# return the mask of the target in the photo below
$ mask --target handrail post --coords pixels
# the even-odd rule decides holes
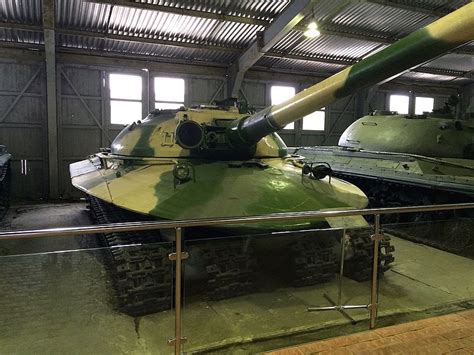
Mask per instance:
[[[182,230],[179,226],[176,230],[176,264],[175,271],[176,275],[175,280],[175,355],[181,354],[181,342],[182,338],[181,333],[181,295],[181,270],[182,234]]]
[[[175,262],[175,295],[174,299],[175,303],[175,330],[174,339],[167,340],[169,345],[174,345],[175,355],[180,355],[181,353],[182,344],[186,342],[186,338],[182,336],[182,317],[181,313],[182,309],[182,301],[181,297],[182,283],[182,260],[186,260],[189,256],[187,252],[182,252],[182,237],[183,231],[181,227],[175,227],[175,249],[176,249],[174,253],[169,254],[169,259]]]
[[[371,291],[371,299],[369,308],[370,316],[370,329],[375,328],[375,322],[377,317],[378,297],[378,278],[379,256],[379,244],[383,236],[380,231],[380,214],[375,214],[375,229],[374,234],[371,238],[373,241],[373,266],[372,270]]]

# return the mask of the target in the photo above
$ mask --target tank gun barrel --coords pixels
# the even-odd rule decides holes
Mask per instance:
[[[292,98],[280,104],[271,106],[243,119],[235,120],[229,132],[231,141],[238,145],[249,145],[295,121],[343,97],[350,95],[363,88],[392,79],[406,71],[465,43],[474,39],[474,1],[407,36],[388,47],[297,94]]]

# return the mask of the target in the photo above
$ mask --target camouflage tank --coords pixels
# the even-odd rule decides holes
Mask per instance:
[[[7,151],[5,145],[0,145],[0,219],[3,217],[8,209],[10,200],[10,193],[11,171],[10,165],[11,155]]]
[[[128,220],[205,218],[259,215],[277,212],[293,212],[313,210],[365,208],[368,198],[355,186],[328,175],[329,171],[325,164],[304,164],[301,157],[288,157],[286,146],[276,132],[289,123],[354,92],[360,88],[378,83],[424,62],[473,38],[474,20],[471,16],[474,4],[469,4],[385,49],[296,95],[292,99],[250,115],[238,112],[235,108],[209,107],[183,108],[177,111],[154,111],[143,120],[130,124],[116,138],[110,148],[70,166],[72,185],[91,196],[91,209],[100,223]],[[109,245],[140,243],[146,244],[136,250],[114,248],[112,257],[117,265],[116,283],[121,309],[129,314],[137,315],[169,306],[169,294],[171,273],[166,250],[146,242],[157,240],[154,235],[124,235],[111,234],[105,236]],[[282,250],[291,255],[290,265],[295,285],[306,285],[324,280],[333,274],[335,264],[334,243],[322,238],[298,238],[299,231],[327,225],[342,228],[360,227],[366,222],[360,217],[346,220],[332,219],[311,222],[263,223],[248,229],[241,226],[232,226],[225,231],[216,232],[217,237],[254,233],[269,235],[274,231],[282,231],[290,246]],[[209,296],[217,299],[247,292],[253,288],[252,279],[254,262],[253,253],[247,249],[248,243],[237,244],[220,237],[220,241],[204,242],[201,250],[208,274]],[[370,262],[370,240],[356,235],[348,238],[352,249],[362,248],[361,252],[353,252],[346,269],[360,279],[369,274]],[[382,262],[388,265],[392,260],[390,246],[386,242]],[[188,231],[186,239],[199,238],[199,232]]]

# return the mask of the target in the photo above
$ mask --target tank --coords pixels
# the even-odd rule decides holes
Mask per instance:
[[[253,114],[242,112],[233,106],[205,106],[168,111],[154,111],[144,119],[128,125],[115,139],[110,147],[70,166],[72,184],[91,197],[91,208],[98,222],[104,223],[128,220],[207,218],[258,215],[279,212],[294,212],[314,210],[365,208],[368,203],[366,195],[356,186],[334,177],[326,164],[305,164],[302,157],[288,155],[287,148],[276,132],[287,124],[358,90],[388,79],[460,45],[474,37],[473,4],[469,4],[362,61],[299,93],[289,100]],[[216,240],[202,242],[202,248],[191,255],[202,255],[205,265],[209,297],[216,299],[242,294],[254,288],[255,253],[262,249],[264,254],[275,245],[281,245],[279,256],[289,255],[293,284],[302,286],[328,279],[335,271],[334,238],[313,238],[311,230],[322,226],[347,229],[367,225],[362,216],[348,219],[330,219],[317,221],[277,223],[263,223],[247,228],[238,225],[217,231],[206,231],[205,236],[216,235]],[[139,315],[169,305],[171,274],[166,250],[152,243],[156,235],[111,235],[104,236],[109,246],[140,242],[146,246],[135,250],[115,248],[112,257],[117,266],[116,284],[120,309],[131,315]],[[352,249],[351,257],[346,264],[346,271],[360,281],[370,274],[370,236],[346,235],[347,247]],[[235,243],[236,235],[259,235],[255,240],[266,240],[263,249],[249,247],[249,243]],[[382,270],[393,260],[391,246],[385,241],[381,258]],[[198,239],[203,234],[198,231],[187,231],[186,240]],[[271,235],[278,231],[279,240],[259,237]]]
[[[418,204],[422,202],[428,204],[458,202],[465,202],[474,198],[474,122],[453,119],[449,114],[441,115],[436,113],[414,116],[400,115],[395,112],[385,112],[375,111],[373,114],[360,118],[348,127],[341,136],[337,147],[303,147],[295,151],[310,160],[319,159],[328,163],[331,167],[335,175],[358,183],[370,198],[372,206],[386,206],[392,204]],[[373,183],[379,181],[383,185],[391,186],[391,190],[394,196],[388,197],[381,187]],[[406,190],[402,193],[393,188],[394,184],[400,184],[401,188],[416,188],[416,193]],[[430,189],[429,193],[422,189]],[[361,179],[367,179],[366,184]]]
[[[3,218],[9,207],[10,201],[10,193],[11,173],[10,162],[11,158],[11,154],[8,153],[6,148],[4,145],[0,145],[0,220]]]
[[[377,111],[356,121],[346,129],[336,147],[301,147],[294,152],[303,155],[309,161],[316,160],[328,163],[334,175],[351,182],[361,188],[368,197],[370,207],[388,207],[470,202],[474,201],[474,123],[467,120],[458,120],[443,109],[444,113],[436,112],[416,116],[400,115],[395,112],[383,112]],[[396,228],[403,232],[392,230],[392,234],[396,234],[463,255],[474,256],[474,238],[468,237],[466,232],[472,228],[471,222],[472,212],[459,213],[455,215],[433,214],[391,216],[390,223],[396,223]],[[450,238],[445,238],[446,233],[454,235]],[[413,226],[418,223],[419,229]],[[427,228],[429,220],[431,228]]]

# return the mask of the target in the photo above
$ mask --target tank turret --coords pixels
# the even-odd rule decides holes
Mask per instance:
[[[349,126],[342,135],[339,141],[339,146],[344,147],[370,151],[404,153],[441,158],[474,159],[474,124],[468,121],[458,120],[437,114],[420,115],[416,116],[399,115],[395,113],[381,115],[377,111],[374,114],[362,117]]]

